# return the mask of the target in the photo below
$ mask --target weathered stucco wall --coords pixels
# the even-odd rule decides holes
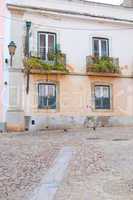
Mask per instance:
[[[3,58],[4,42],[4,18],[2,17],[0,17],[0,123],[3,119],[3,107],[2,101],[3,85]],[[0,0],[0,16],[4,16],[5,12],[5,2],[4,0]]]
[[[6,6],[7,0],[0,0],[0,131],[3,130],[5,130],[6,124],[6,112],[8,108],[8,91],[9,81],[8,83],[9,77],[8,72],[9,58],[8,45],[11,40],[10,35],[10,14],[7,8],[7,4]],[[5,58],[8,62],[8,63],[5,62]],[[12,0],[10,0],[11,3]]]
[[[68,115],[86,115],[87,113],[90,115],[127,115],[132,116],[133,114],[133,90],[132,85],[133,81],[132,79],[120,78],[95,77],[83,76],[72,76],[74,75],[59,76],[57,77],[52,75],[51,77],[49,74],[49,82],[55,82],[59,83],[59,105],[56,112],[53,113]],[[88,106],[92,106],[92,87],[93,83],[98,84],[112,85],[112,92],[113,96],[112,103],[112,110],[107,112],[101,111],[94,111],[94,112],[89,109]],[[34,113],[39,114],[37,115],[44,113],[52,113],[52,111],[50,110],[38,110],[37,105],[38,105],[37,100],[38,102],[38,92],[36,87],[38,83],[45,82],[47,82],[47,78],[43,75],[38,76],[34,75],[31,80],[29,98],[30,102],[28,106],[28,109],[27,114]],[[32,104],[31,102],[32,99]]]
[[[86,72],[86,56],[91,55],[92,53],[92,37],[104,37],[110,39],[109,49],[110,53],[110,57],[119,58],[120,64],[121,69],[124,75],[133,73],[133,58],[132,54],[133,48],[132,42],[133,44],[133,23],[129,23],[121,21],[101,19],[95,18],[91,18],[86,16],[85,18],[79,15],[64,15],[60,13],[56,13],[48,12],[41,10],[29,10],[25,12],[23,9],[21,10],[16,9],[11,11],[12,16],[11,27],[11,38],[15,41],[17,45],[17,49],[14,58],[14,67],[19,68],[23,66],[22,60],[23,60],[24,45],[25,33],[26,26],[24,21],[31,21],[32,25],[30,33],[30,50],[33,52],[37,52],[38,43],[37,36],[37,32],[41,31],[48,32],[53,32],[57,34],[57,43],[60,44],[62,52],[66,53],[67,57],[67,63],[74,67],[76,72]],[[120,6],[109,6],[102,4],[89,3],[85,3],[77,1],[71,1],[64,0],[63,3],[59,0],[43,1],[28,1],[28,5],[27,5],[27,1],[16,1],[16,4],[29,6],[33,5],[37,7],[41,4],[41,9],[46,8],[57,8],[59,9],[62,5],[62,10],[67,11],[73,9],[77,11],[81,9],[83,13],[87,10],[87,13],[91,13],[91,8],[98,15],[99,11],[102,16],[109,14],[113,17],[115,11],[119,18],[123,17],[123,19],[131,19],[129,14],[132,14],[132,9],[124,8]],[[18,30],[20,31],[13,31]]]
[[[30,116],[31,118],[30,124],[31,128],[45,128],[52,125],[52,126],[79,125],[83,124],[86,116],[102,116],[111,117],[109,122],[112,126],[116,121],[120,124],[126,125],[128,121],[133,124],[133,78],[131,78],[133,73],[133,36],[133,24],[130,22],[102,19],[96,19],[85,16],[66,15],[55,13],[36,10],[29,10],[25,12],[24,10],[12,10],[11,33],[11,38],[16,42],[17,50],[14,59],[13,65],[16,70],[10,77],[10,88],[15,87],[16,94],[11,93],[11,101],[15,98],[16,101],[22,100],[21,104],[17,104],[12,107],[11,110],[15,110],[14,121],[10,120],[11,116],[9,113],[9,122],[14,123],[14,128],[18,121],[16,116],[16,110],[19,111],[18,116],[20,116],[20,128],[22,128],[22,123],[24,123],[23,116]],[[25,21],[31,21],[32,23],[30,34],[30,52],[36,52],[38,46],[37,33],[40,31],[49,32],[53,32],[57,34],[57,43],[60,45],[62,52],[66,54],[67,58],[67,66],[73,74],[65,75],[49,75],[48,77],[45,75],[32,75],[30,79],[30,90],[27,96],[25,91],[26,85],[26,80],[24,75],[20,69],[23,68],[23,56],[25,29]],[[123,77],[117,77],[87,76],[86,71],[86,56],[91,55],[92,53],[92,37],[101,37],[108,38],[110,42],[109,47],[110,53],[110,57],[119,58],[120,66]],[[132,11],[116,6],[109,6],[100,4],[86,3],[79,3],[75,1],[58,1],[53,0],[49,1],[34,1],[34,6],[38,6],[50,8],[54,8],[77,11],[87,12],[93,14],[130,19]],[[56,82],[58,86],[58,105],[57,110],[39,110],[37,106],[38,95],[37,92],[37,84],[40,82],[45,82],[47,79],[52,82]],[[94,83],[109,84],[112,86],[112,109],[109,111],[96,111],[90,109],[93,107],[93,100],[92,96],[93,90]],[[17,4],[21,3],[26,5],[26,1],[17,2]],[[27,5],[33,5],[33,1],[29,1]],[[35,120],[35,125],[32,125],[32,120]],[[9,123],[10,126],[13,130],[13,126]],[[20,96],[18,91],[22,91]]]
[[[133,59],[132,55],[133,49],[133,39],[132,35],[133,33],[133,29],[131,29],[131,25],[111,23],[94,21],[90,19],[86,20],[81,19],[77,19],[70,17],[52,16],[42,16],[38,14],[35,15],[26,13],[23,18],[32,22],[30,42],[30,50],[37,53],[37,32],[44,31],[53,32],[57,34],[57,41],[60,45],[62,52],[66,53],[67,57],[67,63],[77,72],[86,72],[86,56],[91,55],[93,50],[92,43],[92,37],[103,37],[108,38],[110,43],[109,47],[110,53],[110,57],[119,58],[120,66],[122,71],[124,75],[133,73]],[[20,34],[18,37],[22,39],[23,39]],[[24,28],[25,27],[21,28],[24,32]],[[19,52],[16,56],[21,54]],[[21,60],[18,58],[16,57],[17,60]]]
[[[35,125],[30,125],[32,129],[37,127],[41,129],[46,128],[47,126],[51,127],[52,126],[56,127],[60,126],[65,127],[65,126],[82,125],[84,123],[86,116],[106,116],[111,117],[110,121],[110,125],[116,125],[118,120],[121,121],[118,123],[125,125],[133,123],[133,90],[132,86],[133,82],[133,79],[104,77],[102,78],[98,77],[76,76],[71,75],[63,76],[53,76],[53,75],[48,78],[49,82],[55,82],[59,84],[59,93],[58,106],[57,110],[42,110],[38,109],[38,102],[37,83],[41,83],[47,81],[47,76],[42,75],[38,76],[35,75],[31,77],[30,92],[28,97],[25,102],[25,113],[27,116],[31,116],[31,120],[35,120]],[[113,93],[112,102],[112,109],[109,111],[97,111],[92,109],[93,101],[92,92],[93,94],[93,89],[92,85],[96,83],[101,84],[107,84],[112,85],[112,95]]]

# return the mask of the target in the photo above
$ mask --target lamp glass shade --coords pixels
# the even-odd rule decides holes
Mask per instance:
[[[9,52],[9,53],[12,57],[15,53],[16,49],[16,45],[12,40],[8,46]]]
[[[26,21],[26,26],[29,30],[31,26],[31,21]]]

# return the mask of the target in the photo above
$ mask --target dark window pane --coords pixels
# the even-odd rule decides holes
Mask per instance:
[[[40,47],[45,47],[46,43],[46,35],[44,34],[40,34]]]
[[[44,97],[40,96],[39,98],[38,107],[41,108],[46,108],[47,106],[47,97]]]
[[[105,98],[109,98],[110,96],[110,87],[108,86],[103,86],[102,89],[102,96]]]
[[[40,108],[44,108],[55,109],[56,107],[56,85],[52,84],[39,84],[38,89],[38,107]]]
[[[95,108],[97,109],[101,109],[102,105],[102,99],[100,98],[95,98]]]
[[[98,39],[94,39],[93,42],[93,49],[94,53],[93,51],[94,55],[94,56],[99,57],[99,40]]]
[[[41,97],[46,96],[46,89],[44,84],[39,84],[39,96]]]
[[[39,49],[40,47],[39,51],[39,55],[42,59],[46,59],[46,36],[47,35],[43,34],[38,35],[40,36],[39,41],[40,39],[40,46]]]
[[[49,95],[48,101],[48,105],[51,109],[55,109],[56,107],[56,86],[54,85],[49,85],[48,88],[48,97]]]
[[[53,33],[47,33],[43,32],[45,33],[39,33],[39,43],[38,56],[44,60],[49,60],[49,57],[48,59],[49,53],[53,52],[52,53],[55,51],[55,41],[56,35]]]
[[[106,57],[109,56],[109,52],[108,51],[109,49],[108,40],[101,40],[101,55],[102,57]]]
[[[99,57],[108,57],[109,55],[109,40],[105,38],[93,38],[93,52],[94,56]]]
[[[49,97],[54,96],[55,96],[56,90],[56,86],[51,84],[49,85],[48,86],[48,95]]]
[[[50,34],[48,36],[48,50],[49,52],[53,52],[55,49],[55,35],[53,34],[54,35]]]
[[[103,109],[110,109],[110,98],[103,98]]]
[[[95,109],[110,109],[110,87],[108,86],[95,86]]]
[[[54,109],[56,109],[56,96],[53,96],[49,98],[48,101],[49,108]]]

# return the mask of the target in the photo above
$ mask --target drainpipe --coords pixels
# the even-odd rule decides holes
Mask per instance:
[[[29,47],[29,34],[31,26],[31,22],[30,21],[26,21],[26,31],[25,46],[25,57],[29,57],[30,56]],[[30,71],[27,71],[27,79],[26,92],[28,95],[29,89],[30,75]]]
[[[26,21],[26,32],[25,45],[25,56],[28,57],[30,56],[29,53],[30,55],[29,50],[29,34],[31,26],[31,21]]]

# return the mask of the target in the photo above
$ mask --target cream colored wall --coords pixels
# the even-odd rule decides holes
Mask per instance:
[[[44,13],[46,14],[31,12],[24,12],[14,11],[12,13],[11,34],[11,38],[15,41],[17,45],[17,49],[14,58],[14,67],[19,68],[23,66],[24,40],[26,26],[24,21],[31,21],[32,25],[30,33],[30,50],[37,53],[37,32],[40,31],[53,32],[57,33],[57,43],[59,43],[61,47],[62,52],[66,53],[67,57],[67,63],[72,67],[74,67],[74,71],[79,72],[86,72],[86,56],[91,55],[92,53],[92,37],[104,37],[109,39],[110,43],[110,57],[119,58],[121,68],[123,75],[131,75],[133,72],[133,37],[132,38],[133,32],[133,24],[129,24],[121,22],[102,21],[95,20],[91,18],[82,19],[82,17],[70,16],[62,16],[59,14],[54,14],[50,13],[50,14]],[[53,2],[50,3],[53,5]],[[119,10],[119,6],[117,9]],[[125,14],[124,19],[126,15]]]
[[[3,50],[4,46],[3,42],[4,38],[4,19],[2,18],[0,18],[0,123],[3,119],[3,111],[2,100],[3,84],[3,69],[2,71],[3,67]],[[1,6],[0,7],[0,15],[4,15],[5,11],[4,13],[4,2],[5,4],[4,0],[0,0],[0,5],[3,5]]]
[[[133,116],[133,87],[132,89],[133,79],[131,78],[112,78],[106,77],[102,78],[98,77],[93,77],[92,79],[91,77],[91,82],[105,84],[103,83],[107,84],[112,85],[112,111],[110,112],[99,112],[100,115],[125,116]],[[98,114],[98,112],[95,113]]]
[[[93,20],[89,18],[87,19],[78,18],[73,16],[67,16],[69,17],[58,15],[37,13],[31,12],[12,12],[11,37],[16,43],[17,47],[16,55],[15,53],[13,66],[18,69],[23,67],[23,50],[25,30],[25,21],[31,21],[32,25],[30,35],[30,51],[37,51],[37,32],[40,31],[57,33],[57,42],[60,44],[62,52],[67,55],[67,66],[71,67],[72,71],[80,74],[76,75],[49,75],[48,77],[45,75],[32,75],[30,78],[30,88],[28,96],[25,91],[26,85],[26,78],[23,73],[15,73],[11,75],[11,80],[10,86],[16,86],[18,91],[22,91],[21,95],[17,96],[22,100],[19,106],[24,112],[24,116],[31,116],[42,117],[48,116],[52,117],[59,116],[68,116],[66,117],[74,116],[74,117],[91,115],[102,116],[133,116],[133,91],[132,87],[133,83],[133,78],[116,78],[95,76],[91,77],[86,75],[86,56],[91,55],[92,53],[92,37],[105,37],[110,39],[110,56],[112,57],[119,58],[121,70],[123,75],[124,76],[133,74],[133,36],[133,26],[125,23],[112,22]],[[37,89],[37,84],[40,82],[45,82],[47,79],[52,82],[56,82],[58,86],[58,105],[57,110],[38,110],[37,105],[38,96]],[[92,87],[95,83],[112,85],[112,109],[109,111],[92,111],[91,107],[93,106],[92,95]],[[86,11],[87,7],[82,6],[82,10]],[[55,5],[51,1],[51,6]],[[94,5],[93,9],[98,9]],[[128,12],[123,10],[120,12]],[[104,31],[96,31],[101,29]],[[80,3],[76,6],[82,5]]]
[[[120,66],[123,74],[128,75],[133,73],[133,54],[132,56],[133,48],[133,30],[131,25],[105,22],[100,22],[89,19],[88,20],[78,19],[70,17],[64,17],[58,16],[58,17],[50,15],[46,16],[42,16],[41,14],[24,14],[24,19],[32,22],[30,42],[30,47],[31,51],[37,51],[37,32],[40,31],[53,32],[57,33],[57,43],[59,43],[61,47],[62,52],[66,53],[67,57],[67,64],[73,67],[75,72],[86,72],[86,56],[92,55],[92,37],[104,37],[109,39],[110,57],[119,58]],[[22,47],[18,50],[22,51]],[[24,30],[24,23],[23,25],[23,32]],[[104,31],[100,31],[100,29]],[[20,38],[23,39],[24,37]]]
[[[10,13],[12,14],[11,21],[11,26],[10,24],[11,30],[10,30],[11,32],[10,37],[12,41],[14,41],[17,47],[16,50],[15,54],[13,58],[13,67],[16,68],[23,68],[23,64],[24,50],[24,44],[25,40],[24,42],[25,32],[25,23],[23,19],[23,12],[19,12],[15,11],[16,12]]]
[[[30,91],[29,95],[24,94],[24,103],[23,107],[26,115],[31,115],[31,109],[33,114],[41,115],[44,113],[53,113],[53,115],[57,114],[66,115],[86,115],[86,113],[90,114],[103,115],[133,115],[132,109],[132,98],[129,94],[129,100],[124,99],[123,93],[124,93],[123,88],[128,88],[133,83],[132,79],[112,78],[104,78],[96,77],[92,78],[85,76],[86,68],[86,56],[92,54],[92,36],[102,37],[106,37],[110,39],[110,56],[115,57],[119,57],[120,65],[123,75],[131,75],[133,71],[133,58],[132,54],[133,50],[133,38],[132,36],[133,30],[128,30],[120,31],[119,29],[125,29],[129,27],[127,25],[111,23],[100,23],[96,21],[85,20],[85,21],[72,18],[61,17],[57,18],[48,16],[44,16],[37,14],[36,15],[29,13],[24,14],[22,13],[14,13],[13,18],[18,17],[19,21],[12,21],[12,33],[12,37],[15,41],[18,47],[16,54],[14,58],[14,66],[18,68],[23,67],[23,50],[25,27],[25,22],[21,22],[23,17],[23,20],[29,20],[32,22],[30,42],[30,47],[31,51],[37,51],[37,32],[40,31],[57,32],[57,41],[61,46],[62,52],[66,53],[67,57],[67,65],[70,65],[74,72],[79,72],[84,74],[84,76],[57,76],[51,76],[51,80],[59,82],[60,91],[59,95],[60,101],[59,108],[57,112],[51,111],[41,111],[37,110],[37,103],[33,102],[37,100],[37,94],[32,95],[32,90],[34,87],[33,93],[37,92],[36,85],[39,81],[45,81],[45,76],[34,75],[30,81]],[[97,82],[99,80],[106,83],[113,84],[113,110],[109,112],[92,112],[86,107],[92,105],[91,90],[91,86],[93,82]],[[74,30],[64,29],[70,26],[70,25],[75,28],[81,28],[84,30]],[[100,28],[106,31],[89,31],[84,29],[95,30]],[[19,27],[20,32],[13,32],[13,31]],[[18,78],[14,84],[20,83],[20,79]],[[118,29],[117,31],[107,31],[110,29]],[[129,93],[133,93],[131,88],[129,88]],[[128,101],[129,106],[125,105]],[[65,28],[56,28],[61,26]],[[27,87],[24,84],[23,88]],[[121,97],[124,100],[120,101]],[[32,98],[32,104],[30,103]]]
[[[46,115],[47,114],[51,116],[59,115],[72,116],[84,116],[88,115],[105,116],[133,116],[133,89],[132,87],[133,83],[133,79],[119,78],[108,78],[106,77],[102,78],[98,77],[78,76],[69,75],[63,76],[57,75],[59,76],[49,76],[48,80],[51,82],[56,82],[58,87],[59,84],[59,93],[58,95],[59,99],[57,99],[58,104],[57,110],[42,110],[37,108],[38,103],[37,102],[38,93],[37,90],[37,83],[47,82],[47,76],[42,75],[38,76],[39,75],[35,75],[31,77],[30,90],[28,101],[25,103],[29,102],[28,106],[27,115],[34,115],[41,116],[42,114]],[[112,109],[109,111],[93,111],[92,108],[93,102],[92,95],[93,91],[92,90],[92,85],[94,84],[99,84],[112,85]]]

